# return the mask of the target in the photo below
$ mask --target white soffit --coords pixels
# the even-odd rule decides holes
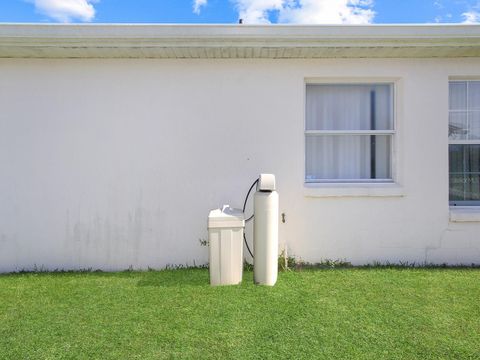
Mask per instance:
[[[0,24],[0,58],[286,58],[379,58],[480,57],[480,25],[292,25],[182,25],[148,24]]]

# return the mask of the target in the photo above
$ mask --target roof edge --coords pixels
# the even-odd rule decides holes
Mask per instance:
[[[448,52],[449,56],[480,56],[480,25],[452,24],[444,25],[421,24],[415,25],[281,25],[175,24],[0,24],[0,57],[166,57],[151,51],[160,48],[164,54],[168,49],[179,48],[203,50],[192,57],[213,57],[204,55],[212,49],[300,49],[289,53],[288,58],[305,57],[329,57],[328,49],[332,49],[332,57],[337,57],[333,50],[339,48],[370,49],[380,48],[387,49],[395,49],[395,56],[429,57],[426,52],[422,53],[420,49],[442,48],[456,50]],[[255,57],[279,57],[278,52],[260,51]],[[397,50],[415,48],[417,52],[403,54]],[[248,56],[226,56],[224,51],[220,57],[250,57]],[[322,51],[322,55],[315,56],[315,49]],[[122,49],[121,53],[114,54],[113,49]],[[173,54],[167,57],[185,57]],[[370,57],[364,51],[362,57]],[[349,57],[359,57],[353,53]],[[141,49],[147,49],[147,55]]]
[[[340,38],[349,37],[364,38],[421,38],[480,37],[480,25],[464,24],[409,24],[333,25],[308,25],[286,24],[257,25],[205,24],[69,24],[12,24],[0,23],[0,39],[5,37],[62,38],[121,38],[125,37],[140,38],[189,37],[223,37],[227,38],[246,37],[272,37],[279,38],[286,37],[325,38],[329,37]]]

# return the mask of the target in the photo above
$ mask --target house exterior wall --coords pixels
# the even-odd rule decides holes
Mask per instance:
[[[289,254],[311,262],[327,259],[342,259],[359,265],[376,261],[461,264],[480,263],[480,221],[460,223],[449,221],[448,186],[448,79],[452,76],[480,76],[480,59],[379,59],[257,60],[209,59],[187,60],[136,59],[106,60],[51,60],[1,59],[0,67],[0,272],[37,268],[50,269],[97,269],[110,270],[202,264],[208,260],[208,248],[200,246],[199,239],[207,239],[206,222],[209,210],[227,204],[241,208],[247,189],[259,173],[275,173],[280,197],[280,213],[285,213],[286,223],[280,222],[280,247],[287,247]],[[375,81],[381,79],[396,82],[395,187],[313,188],[304,186],[304,103],[305,81]],[[249,224],[246,234],[251,242],[252,230]]]

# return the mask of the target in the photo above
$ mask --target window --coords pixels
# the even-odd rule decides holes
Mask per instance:
[[[325,182],[342,182],[346,183],[377,182],[392,182],[392,150],[394,133],[393,84],[379,83],[381,84],[306,84],[306,124],[305,133],[306,155],[306,170],[305,179],[306,183]]]
[[[480,205],[480,81],[450,81],[449,86],[449,194],[450,204],[456,206]]]

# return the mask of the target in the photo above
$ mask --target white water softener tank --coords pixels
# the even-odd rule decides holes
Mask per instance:
[[[243,259],[243,238],[245,222],[244,215],[242,210],[232,208],[225,204],[222,209],[211,210],[208,219],[209,247],[209,265],[210,281],[211,285],[233,285],[238,284],[242,281]]]
[[[278,271],[278,235],[279,199],[275,184],[275,176],[271,174],[261,174],[257,186],[257,190],[254,197],[254,281],[256,284],[273,286],[276,283]]]

